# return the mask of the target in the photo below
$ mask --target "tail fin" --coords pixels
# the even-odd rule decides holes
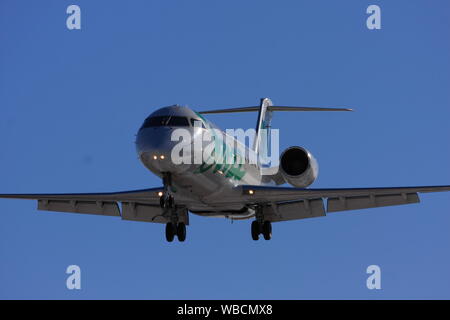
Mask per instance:
[[[272,101],[268,98],[262,98],[259,106],[256,106],[233,108],[203,111],[198,113],[205,114],[234,113],[245,112],[251,112],[258,111],[258,118],[256,128],[256,135],[254,141],[253,148],[258,155],[262,153],[267,155],[267,151],[270,150],[270,133],[270,126],[272,118],[272,112],[275,111],[353,111],[352,109],[344,108],[326,108],[316,107],[286,106],[273,106]],[[261,129],[268,129],[262,131]]]
[[[272,101],[268,98],[262,98],[260,103],[258,116],[256,126],[255,138],[254,140],[253,149],[258,156],[261,154],[267,156],[270,149],[270,132],[272,116],[272,112],[271,107],[273,107]],[[260,130],[264,128],[266,130]]]

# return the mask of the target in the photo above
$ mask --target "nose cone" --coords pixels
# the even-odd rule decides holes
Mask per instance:
[[[151,127],[142,129],[138,133],[136,141],[136,148],[140,159],[147,168],[156,173],[166,172],[179,173],[187,170],[187,164],[175,164],[172,160],[171,154],[173,149],[180,141],[171,141],[173,128],[167,127]]]

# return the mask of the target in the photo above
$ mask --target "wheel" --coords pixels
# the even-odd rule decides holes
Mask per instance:
[[[163,196],[161,196],[160,199],[160,207],[163,208],[165,207],[165,200]]]
[[[265,221],[263,224],[262,232],[265,240],[270,240],[272,236],[272,229],[271,222],[269,221]]]
[[[182,223],[178,223],[177,228],[177,236],[179,241],[181,242],[185,241],[186,237],[186,226],[185,224],[181,222]]]
[[[251,225],[251,231],[252,239],[256,241],[259,239],[259,235],[260,233],[259,226],[260,228],[258,221],[254,220]]]
[[[169,222],[169,223],[166,224],[165,233],[167,242],[172,242],[174,238],[175,234],[175,228],[173,224]]]

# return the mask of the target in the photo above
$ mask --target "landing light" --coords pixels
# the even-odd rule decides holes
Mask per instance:
[[[157,193],[159,197],[162,197],[163,195],[163,191],[162,193],[161,191]]]
[[[253,196],[254,192],[253,190],[249,190],[248,192],[251,196],[252,194]]]
[[[165,158],[164,154],[163,156],[162,154],[160,157],[161,160],[164,160]]]
[[[153,155],[153,159],[156,160],[157,160],[157,156],[155,155]]]

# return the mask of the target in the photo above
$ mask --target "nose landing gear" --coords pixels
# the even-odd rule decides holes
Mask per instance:
[[[164,173],[163,176],[164,193],[160,198],[160,205],[163,210],[163,216],[167,217],[171,221],[166,224],[165,231],[166,240],[169,242],[173,241],[176,235],[180,242],[184,242],[186,238],[186,224],[183,222],[179,222],[179,216],[180,208],[175,205],[174,197],[171,193],[171,177],[170,173]]]
[[[163,182],[164,190],[163,194],[160,198],[160,207],[163,209],[172,209],[174,206],[174,198],[172,195],[172,183],[171,174],[167,172],[166,172],[164,173],[163,174]]]

